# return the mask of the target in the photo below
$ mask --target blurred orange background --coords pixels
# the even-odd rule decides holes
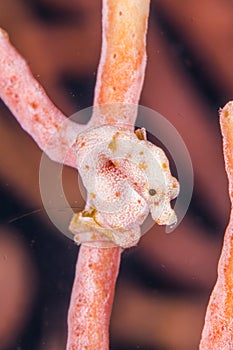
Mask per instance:
[[[142,239],[139,245],[123,253],[111,323],[111,350],[133,349],[152,350],[197,350],[209,295],[216,278],[216,269],[229,212],[229,204],[218,120],[218,110],[233,96],[233,43],[232,39],[233,3],[228,0],[183,1],[173,0],[152,0],[148,37],[148,61],[145,82],[140,103],[161,113],[174,125],[184,140],[192,159],[195,179],[193,197],[187,214],[181,225],[169,236],[164,233],[164,227],[155,226]],[[71,240],[61,235],[50,222],[44,210],[40,197],[38,175],[41,151],[33,141],[19,126],[5,105],[1,102],[0,107],[0,350],[65,350],[66,332],[66,317],[78,249]],[[0,2],[0,26],[9,33],[11,41],[27,61],[34,75],[43,86],[54,103],[68,116],[92,104],[97,69],[101,44],[101,1],[83,0],[9,0]],[[77,211],[83,207],[84,203],[77,186],[77,174],[73,169],[63,168],[63,181],[66,194],[71,206]]]

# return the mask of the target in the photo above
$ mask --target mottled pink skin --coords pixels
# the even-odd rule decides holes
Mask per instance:
[[[68,319],[68,336],[67,349],[72,350],[82,350],[87,349],[94,350],[107,350],[109,347],[108,330],[111,311],[114,294],[115,284],[117,278],[121,252],[119,248],[95,248],[83,245],[80,249],[74,284],[70,304]]]
[[[229,223],[225,233],[222,251],[218,266],[218,275],[216,284],[212,292],[209,302],[205,319],[205,323],[200,344],[200,350],[233,350],[233,102],[229,102],[220,112],[220,123],[223,139],[223,146],[225,165],[229,183],[229,195],[231,202],[231,213]]]

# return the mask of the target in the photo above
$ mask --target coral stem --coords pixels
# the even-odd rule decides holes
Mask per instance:
[[[107,124],[124,124],[134,125],[137,109],[132,107],[127,108],[126,104],[131,104],[137,106],[139,100],[144,79],[146,62],[146,37],[148,21],[150,0],[103,0],[102,35],[102,45],[100,61],[98,70],[94,101],[94,105],[100,109],[97,113],[93,113],[92,124],[96,126]],[[119,104],[117,108],[113,108],[113,104]],[[106,109],[104,104],[108,104]],[[108,107],[111,103],[111,108]]]
[[[57,142],[53,147],[55,151],[46,153],[55,161],[62,161],[66,158],[65,164],[76,167],[76,163],[71,146],[77,134],[83,130],[83,126],[73,122],[66,117],[51,101],[44,90],[33,76],[26,62],[11,44],[6,32],[0,28],[0,97],[9,108],[24,130],[28,132],[34,139],[40,148],[45,151],[53,135],[53,141]]]
[[[102,49],[96,84],[94,104],[95,110],[89,126],[99,126],[105,124],[123,124],[131,130],[135,122],[137,109],[131,106],[128,108],[127,104],[138,104],[144,78],[146,59],[146,47],[145,40],[147,29],[147,22],[149,14],[149,0],[103,0],[102,39]],[[108,350],[108,330],[112,301],[120,258],[120,248],[99,248],[82,246],[79,255],[75,280],[71,300],[68,323],[68,341],[67,350],[76,349],[95,349]],[[109,294],[106,293],[109,288]],[[89,267],[90,263],[93,267]]]
[[[199,350],[229,350],[233,349],[233,268],[233,189],[233,102],[229,102],[220,112],[220,122],[223,139],[223,147],[226,171],[228,176],[229,186],[229,194],[231,202],[231,211],[229,223],[225,233],[222,251],[218,266],[218,276],[216,284],[211,295],[207,310],[200,346]]]
[[[32,75],[25,61],[11,45],[5,32],[0,29],[0,96],[14,114],[23,128],[31,135],[39,146],[55,161],[62,161],[66,164],[75,167],[76,163],[72,145],[78,133],[91,126],[99,126],[105,124],[124,124],[127,128],[132,129],[136,118],[137,107],[144,78],[146,61],[146,34],[150,0],[103,0],[103,31],[102,50],[96,85],[94,105],[95,109],[90,122],[83,127],[68,120],[51,102],[43,89]],[[81,246],[77,264],[76,275],[70,305],[68,321],[68,337],[67,350],[99,349],[107,350],[109,345],[108,330],[115,285],[119,267],[121,248],[117,247],[100,247]],[[109,104],[115,104],[115,108],[109,108]],[[48,151],[47,145],[51,146]],[[127,104],[132,104],[129,108]]]
[[[67,350],[81,350],[86,349],[107,350],[109,346],[109,323],[115,286],[120,262],[121,249],[117,247],[111,248],[97,248],[82,245],[80,249],[76,271],[76,273],[70,305],[68,320],[69,325],[68,334]]]
[[[94,104],[95,109],[89,126],[100,126],[104,124],[124,124],[129,130],[133,127],[136,117],[137,106],[139,99],[144,78],[146,59],[146,46],[145,42],[149,12],[149,0],[103,0],[103,10],[102,49],[96,84]],[[112,302],[116,279],[120,261],[120,248],[99,248],[82,246],[80,250],[71,300],[68,323],[68,341],[67,350],[81,350],[86,349],[107,350],[109,346],[108,329]]]

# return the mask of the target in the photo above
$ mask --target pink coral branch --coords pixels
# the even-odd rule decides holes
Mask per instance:
[[[229,183],[229,195],[231,202],[231,212],[228,226],[225,233],[222,251],[218,266],[218,276],[216,284],[212,292],[208,306],[206,315],[204,328],[202,333],[202,337],[199,350],[229,350],[233,349],[233,103],[231,100],[220,112],[220,122],[223,139],[223,149],[225,162],[225,166]]]
[[[98,126],[105,124],[124,124],[131,129],[136,119],[136,108],[127,107],[127,103],[138,104],[145,73],[146,49],[145,44],[149,11],[149,0],[138,1],[132,0],[103,0],[102,37],[102,49],[96,84],[94,104],[95,110],[89,125]],[[67,350],[82,349],[88,349],[107,350],[109,345],[108,336],[108,326],[110,318],[115,283],[119,268],[121,249],[116,247],[99,248],[82,245],[80,251],[77,264],[75,281],[70,304],[68,323],[68,337]],[[87,264],[95,258],[96,268]],[[106,285],[110,289],[106,297]]]
[[[9,42],[8,36],[4,30],[0,29],[0,96],[12,112],[22,127],[26,131],[31,135],[42,150],[46,150],[52,135],[56,135],[56,140],[55,151],[51,148],[48,155],[54,160],[59,162],[64,160],[66,154],[67,154],[65,163],[76,168],[76,164],[72,148],[71,147],[76,135],[83,130],[83,126],[77,124],[67,119],[57,107],[50,100],[44,90],[35,79],[30,71],[29,67],[25,61]],[[53,137],[53,143],[55,140]]]
[[[109,339],[108,335],[109,329],[109,323],[115,286],[115,282],[118,274],[118,268],[120,261],[120,249],[116,247],[110,249],[87,247],[89,246],[81,246],[79,254],[78,263],[76,269],[76,275],[70,304],[70,308],[68,320],[69,330],[68,329],[69,336],[68,338],[67,349],[72,350],[94,349],[97,350],[107,350],[109,346]]]
[[[144,78],[146,59],[146,39],[147,23],[149,12],[149,0],[103,0],[103,38],[101,58],[98,73],[94,102],[95,110],[91,120],[86,126],[81,126],[70,121],[53,105],[42,88],[32,75],[26,63],[23,59],[11,45],[5,32],[0,29],[0,96],[16,117],[21,125],[34,139],[41,149],[46,151],[50,157],[56,161],[62,161],[71,166],[76,167],[76,161],[72,146],[77,134],[91,126],[99,126],[105,124],[124,124],[126,128],[132,129],[136,116],[137,107]],[[68,321],[68,350],[81,349],[95,349],[108,350],[108,329],[116,280],[120,262],[121,248],[110,245],[107,247],[100,244],[96,246],[81,246],[76,271],[76,275],[70,305]],[[129,107],[125,104],[135,104],[136,108]],[[116,104],[114,108],[109,108],[109,104]]]
[[[126,104],[133,104],[136,108],[139,100],[144,79],[146,62],[146,36],[147,30],[150,0],[134,1],[136,0],[119,0],[115,1],[111,0],[103,0],[102,21],[102,43],[101,56],[98,70],[94,101],[94,106],[96,106],[96,111],[92,118],[91,124],[96,126],[106,124],[123,124],[134,125],[137,109]],[[109,104],[118,104],[117,106],[109,108]],[[105,104],[108,105],[106,109]]]

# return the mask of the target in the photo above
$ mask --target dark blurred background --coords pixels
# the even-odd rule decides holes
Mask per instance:
[[[170,235],[166,235],[164,227],[155,226],[142,239],[138,246],[123,252],[111,323],[111,350],[197,350],[203,324],[206,305],[216,277],[216,269],[229,212],[229,205],[218,121],[218,109],[231,99],[233,94],[233,2],[229,0],[182,1],[176,0],[152,0],[148,39],[148,62],[141,104],[156,110],[165,116],[176,128],[183,138],[192,158],[195,179],[193,198],[187,214],[181,225]],[[66,318],[78,249],[73,242],[56,230],[50,222],[43,208],[39,191],[38,174],[41,152],[29,136],[22,130],[2,102],[0,108],[0,350],[64,350],[66,338]],[[92,105],[93,95],[101,43],[101,1],[78,0],[9,0],[0,2],[0,26],[9,32],[11,41],[28,62],[34,75],[44,87],[55,104],[68,116],[81,109]],[[78,191],[76,171],[66,168],[62,171],[64,187],[71,206],[78,212],[85,204]]]

